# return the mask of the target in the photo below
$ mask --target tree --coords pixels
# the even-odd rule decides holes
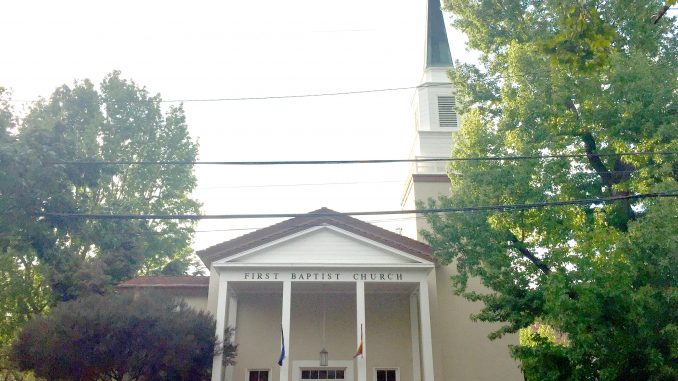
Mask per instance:
[[[480,66],[458,64],[451,74],[463,123],[455,138],[454,157],[565,155],[558,158],[493,161],[456,161],[449,166],[452,194],[437,201],[439,207],[517,204],[627,196],[649,192],[667,192],[674,195],[678,188],[678,51],[674,18],[655,25],[649,18],[660,1],[492,1],[446,0],[446,7],[454,14],[453,24],[468,35],[470,47],[481,51]],[[548,325],[567,336],[567,344],[555,346],[547,340],[533,340],[533,344],[514,347],[512,354],[521,360],[527,379],[580,380],[675,379],[678,375],[678,293],[677,254],[678,205],[674,198],[660,200],[646,199],[511,211],[489,211],[429,217],[432,231],[425,235],[441,263],[454,263],[459,273],[452,278],[455,292],[484,305],[474,319],[504,324],[490,336],[494,338],[538,323]],[[478,277],[488,291],[472,290],[466,286],[469,277]],[[635,152],[661,152],[654,154],[624,155]]]
[[[195,311],[182,302],[162,294],[142,294],[125,293],[105,296],[94,295],[63,303],[54,308],[48,315],[37,317],[24,326],[13,348],[14,358],[20,369],[34,371],[36,375],[53,380],[209,380],[214,353],[223,353],[225,364],[231,364],[236,355],[236,347],[228,340],[231,331],[227,330],[226,341],[220,344],[215,334],[215,320],[207,313]]]
[[[0,287],[0,346],[9,344],[22,324],[33,316],[44,312],[56,301],[73,299],[82,295],[107,292],[117,283],[140,274],[169,273],[186,273],[191,262],[191,239],[194,223],[189,221],[88,220],[40,215],[47,212],[70,213],[190,214],[199,212],[199,204],[189,196],[196,182],[191,165],[157,165],[55,164],[60,162],[171,161],[195,162],[198,147],[189,136],[182,106],[172,106],[163,111],[160,95],[150,95],[147,90],[113,72],[104,78],[98,89],[88,80],[77,82],[72,86],[60,86],[49,98],[33,103],[23,117],[17,117],[11,106],[9,92],[0,87]]]
[[[49,268],[47,277],[57,300],[67,300],[88,292],[102,292],[111,285],[141,273],[161,272],[169,263],[173,272],[187,272],[193,222],[162,220],[141,221],[127,220],[83,220],[65,217],[39,216],[44,212],[70,213],[178,214],[199,212],[199,204],[189,196],[196,182],[191,165],[126,165],[104,164],[119,161],[171,161],[194,162],[197,154],[197,146],[189,137],[182,107],[171,107],[163,114],[160,95],[152,96],[133,82],[122,79],[119,72],[113,72],[103,80],[98,91],[89,80],[58,88],[49,99],[36,102],[23,119],[16,121],[8,107],[3,107],[0,113],[5,125],[0,157],[7,171],[5,178],[14,180],[0,185],[4,206],[0,219],[7,232],[3,238],[4,248],[15,247],[17,253],[30,253]],[[90,164],[75,164],[71,162],[90,162]]]
[[[158,95],[152,96],[134,83],[121,79],[117,71],[103,79],[98,92],[87,79],[71,88],[63,86],[55,91],[49,101],[38,102],[23,120],[18,135],[23,148],[31,153],[40,166],[38,174],[53,177],[52,187],[40,188],[39,200],[43,203],[39,209],[32,212],[67,212],[177,214],[198,212],[198,203],[187,196],[196,184],[191,165],[48,165],[46,169],[44,163],[75,161],[115,162],[123,160],[142,161],[196,161],[197,147],[189,137],[182,107],[170,107],[163,116]],[[83,272],[101,273],[115,283],[133,276],[140,270],[158,269],[173,260],[182,259],[189,254],[193,222],[159,221],[101,220],[83,221],[53,218],[47,222],[57,231],[44,239],[48,245],[35,245],[39,258],[51,262],[54,269],[80,267]],[[52,274],[53,285],[62,300],[78,295],[77,282]],[[97,264],[84,263],[86,258],[93,255],[99,259]],[[57,271],[61,274],[71,274],[75,272]]]

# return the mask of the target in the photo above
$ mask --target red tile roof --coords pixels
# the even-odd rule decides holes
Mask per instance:
[[[207,288],[209,284],[209,276],[143,276],[128,280],[128,281],[118,284],[116,288],[146,288],[150,287],[165,288]]]
[[[221,259],[231,256],[316,226],[331,225],[418,257],[433,262],[432,251],[428,245],[349,216],[326,208],[322,208],[303,216],[293,218],[216,245],[197,252],[204,264],[209,268],[212,262]]]

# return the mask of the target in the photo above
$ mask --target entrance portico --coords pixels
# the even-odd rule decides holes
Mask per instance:
[[[223,367],[221,356],[215,356],[211,380],[296,381],[315,379],[328,379],[356,381],[434,380],[428,276],[434,266],[428,246],[325,208],[303,217],[298,217],[259,231],[255,236],[245,236],[199,253],[203,259],[211,259],[211,288],[217,296],[213,302],[217,324],[216,333],[222,340],[225,327],[234,327],[234,340],[239,346],[236,366]],[[320,365],[319,352],[324,348],[329,352],[327,365]],[[276,364],[281,350],[281,334],[284,339],[285,357],[280,365]],[[355,356],[361,341],[363,354]]]

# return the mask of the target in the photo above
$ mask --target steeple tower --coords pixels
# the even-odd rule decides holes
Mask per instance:
[[[458,126],[453,89],[448,77],[448,71],[453,65],[443,17],[439,0],[427,0],[427,14],[425,56],[422,78],[413,98],[412,107],[414,117],[415,137],[410,154],[410,159],[435,158],[449,158],[452,143],[452,137]],[[446,173],[446,162],[421,162],[412,164],[407,180],[401,204],[403,209],[414,209],[417,201],[425,201],[429,198],[449,194],[450,183]],[[412,238],[421,239],[419,231],[425,227],[425,222],[418,219],[409,226],[405,227],[403,233]]]
[[[429,68],[438,67],[447,69],[452,67],[452,61],[443,16],[440,8],[440,4],[439,0],[428,0],[427,13],[426,48],[426,55],[425,68]]]

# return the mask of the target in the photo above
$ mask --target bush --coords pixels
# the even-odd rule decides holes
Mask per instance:
[[[216,353],[223,353],[225,363],[232,363],[237,348],[230,343],[230,329],[226,334],[225,343],[219,343],[215,334],[215,321],[209,314],[191,309],[184,302],[159,294],[151,293],[96,295],[60,304],[47,315],[35,318],[25,325],[13,347],[13,357],[21,370],[32,370],[38,376],[53,380],[124,380],[187,380],[209,380],[213,357]]]

